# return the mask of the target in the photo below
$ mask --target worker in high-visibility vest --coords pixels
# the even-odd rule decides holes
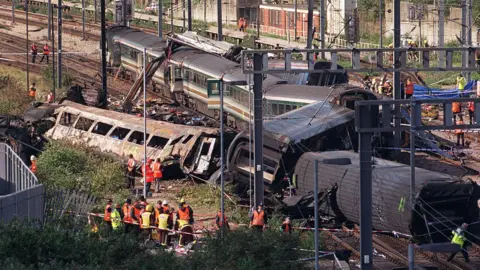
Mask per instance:
[[[261,232],[266,229],[267,221],[267,216],[263,208],[263,205],[261,204],[259,205],[258,205],[256,210],[253,211],[253,215],[251,216],[250,227],[257,230]]]
[[[468,110],[470,122],[471,126],[473,124],[474,116],[474,111],[475,109],[474,102],[468,102]]]
[[[168,234],[169,232],[173,227],[173,220],[170,211],[168,209],[164,211],[162,207],[160,210],[160,214],[158,218],[158,225],[160,237],[160,242],[162,246],[169,246],[170,244],[170,238]]]
[[[467,83],[465,78],[462,73],[457,76],[456,83],[457,81],[457,88],[459,92],[460,96],[463,96],[464,89]]]
[[[151,205],[147,205],[143,211],[142,212],[140,218],[140,229],[143,231],[147,241],[151,239],[151,231],[150,226],[154,225],[153,224],[153,213],[152,215],[153,208]]]
[[[132,216],[131,216],[133,211],[134,214],[132,203],[130,198],[128,198],[124,204],[122,208],[123,216],[123,220],[125,228],[125,233],[129,233],[133,228],[134,225],[132,224],[133,220]]]
[[[104,221],[106,225],[107,230],[111,230],[112,229],[111,218],[111,214],[113,210],[112,207],[112,203],[113,203],[111,199],[109,199],[105,207],[104,214]]]
[[[455,122],[457,121],[456,118],[458,114],[459,119],[463,121],[463,117],[461,113],[462,109],[461,107],[461,103],[459,102],[452,102],[452,106],[453,120]]]
[[[152,167],[154,176],[155,186],[155,191],[156,193],[160,192],[160,183],[163,176],[162,170],[162,166],[160,158],[157,158],[155,162],[153,163]]]
[[[414,85],[411,79],[412,78],[408,78],[406,83],[405,86],[405,95],[406,99],[410,99],[413,96],[414,92]]]
[[[464,222],[461,227],[454,231],[452,231],[453,237],[451,242],[460,246],[462,254],[464,258],[466,263],[470,262],[469,261],[468,253],[464,245],[466,239],[465,234],[466,229],[467,231],[468,225]],[[453,252],[448,258],[447,261],[452,261],[457,252]]]
[[[120,204],[116,204],[116,206],[114,210],[112,211],[111,216],[111,222],[113,231],[119,231],[120,229],[122,219],[121,212]]]
[[[36,86],[35,82],[33,82],[29,89],[29,93],[28,94],[31,99],[35,99],[36,95]]]
[[[37,171],[37,160],[35,156],[33,154],[30,159],[31,160],[31,164],[30,169],[32,172],[33,173],[35,174]]]
[[[463,148],[465,146],[464,139],[464,131],[461,129],[456,129],[455,132],[457,136],[457,146],[461,145],[460,144],[460,139],[462,143],[461,144]],[[455,124],[460,125],[464,125],[464,122],[461,120],[460,120]]]

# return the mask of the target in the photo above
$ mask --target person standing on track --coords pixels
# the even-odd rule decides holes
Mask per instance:
[[[35,63],[35,60],[38,53],[38,49],[35,43],[32,43],[31,47],[32,63]]]
[[[158,159],[157,157],[156,162],[154,162],[152,167],[154,176],[155,187],[155,191],[156,193],[160,192],[160,183],[163,176],[162,171],[161,161],[159,157]]]
[[[47,65],[48,63],[49,65],[49,58],[50,50],[48,44],[45,44],[43,48],[43,53],[42,57],[40,61],[41,64],[46,56]]]

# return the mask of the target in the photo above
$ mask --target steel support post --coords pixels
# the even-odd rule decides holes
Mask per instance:
[[[394,48],[401,48],[401,20],[400,0],[394,0]],[[396,71],[393,72],[394,88],[394,100],[402,99],[401,92],[401,72]],[[401,132],[394,132],[394,147],[400,147]],[[394,66],[398,67],[400,64],[400,52],[394,52]],[[394,127],[400,126],[400,118],[394,118]],[[398,115],[400,111],[400,107],[395,105],[395,114]]]
[[[15,21],[15,0],[12,0],[12,22],[14,25]]]
[[[466,46],[467,25],[467,0],[461,0],[461,9],[462,7],[461,16],[461,21],[462,25],[461,30],[461,38],[462,46]],[[466,67],[468,62],[468,53],[466,52],[462,52],[462,67]],[[466,75],[465,72],[461,72],[465,75]]]
[[[163,37],[163,2],[162,0],[158,0],[158,4],[159,8],[158,13],[158,36],[161,40]]]
[[[297,33],[297,22],[298,18],[297,17],[297,1],[299,0],[294,0],[294,41],[298,40],[297,39],[298,34]],[[260,14],[257,14],[257,16],[258,18]],[[258,28],[258,23],[257,26]]]
[[[94,0],[94,23],[97,23],[97,0]]]
[[[219,84],[220,106],[220,152],[221,150],[220,157],[220,170],[221,170],[220,174],[221,190],[221,198],[220,203],[222,219],[224,218],[224,210],[225,212],[224,203],[224,166],[225,162],[224,157],[224,114],[223,116],[224,111],[223,107],[224,105],[224,101],[223,84],[221,81]],[[222,225],[222,232],[225,225],[223,221],[223,219],[221,223]]]
[[[62,31],[62,0],[58,0],[57,21],[57,40],[58,38],[57,44],[58,42],[57,49],[58,58],[57,65],[57,70],[58,74],[57,83],[58,81],[57,88],[61,90],[62,84]]]
[[[122,24],[123,26],[127,26],[127,10],[126,12],[127,6],[127,0],[122,0]]]
[[[383,48],[383,17],[384,13],[383,6],[383,0],[379,0],[379,14],[380,32],[380,41],[379,39],[380,44],[380,48]]]
[[[144,129],[144,152],[143,175],[144,179],[143,186],[143,195],[146,200],[148,193],[146,189],[147,164],[147,116],[146,99],[147,95],[146,94],[146,59],[147,57],[146,52],[146,48],[144,48],[143,51],[143,107]],[[105,0],[101,0],[102,2]],[[102,9],[102,13],[104,12]]]
[[[437,47],[444,47],[444,37],[445,17],[445,0],[438,0],[439,7],[438,8],[438,42]],[[441,67],[445,67],[445,57],[446,55],[444,51],[440,51],[442,52],[439,52],[439,66]]]
[[[55,60],[55,35],[54,28],[55,24],[53,22],[53,18],[54,8],[55,7],[51,6],[51,12],[52,16],[51,18],[52,22],[51,27],[52,25],[52,34],[51,32],[52,40],[52,83],[53,91],[54,103],[56,99],[56,79]]]
[[[106,11],[105,0],[100,0],[101,16],[101,42],[102,74],[102,87],[101,91],[99,95],[99,102],[97,104],[99,107],[106,108],[107,104],[107,92],[108,94],[107,85],[107,70],[106,47],[106,22],[105,13]]]
[[[218,34],[218,40],[221,41],[223,40],[222,25],[222,2],[221,0],[217,0],[217,16]],[[258,28],[258,25],[257,26]]]
[[[81,2],[82,8],[82,39],[85,39],[85,0],[82,0],[82,4]],[[122,3],[125,1],[126,0],[123,0]],[[123,7],[122,8],[123,10]]]
[[[409,270],[413,270],[415,269],[414,260],[414,244],[412,243],[411,242],[408,246],[408,256]],[[428,226],[427,227],[428,229]]]
[[[415,140],[416,126],[417,120],[421,121],[421,119],[417,119],[417,106],[415,102],[415,100],[412,96],[411,102],[410,131],[410,172],[411,176],[410,183],[410,198],[409,196],[411,208],[414,204],[415,184]]]
[[[24,10],[25,8],[26,24],[26,29],[25,27],[26,35],[26,81],[27,93],[28,93],[30,85],[29,78],[29,32],[28,34],[29,28],[29,19],[28,14],[29,16],[28,4],[28,0],[25,0],[25,5]]]
[[[256,33],[256,38],[259,39],[260,37],[260,8],[261,0],[258,0],[257,11],[257,15],[256,22],[257,26]]]
[[[325,26],[326,28],[325,21],[325,0],[320,0],[320,41],[320,48],[323,49],[325,48]],[[325,54],[323,51],[321,54],[321,59],[325,59]]]
[[[48,4],[47,5],[48,10],[47,29],[47,40],[52,40],[51,34],[52,28],[53,15],[51,1],[52,0],[48,0]]]
[[[187,27],[188,25],[188,31],[192,31],[192,0],[187,0],[187,10],[188,22]]]
[[[186,25],[186,16],[185,9],[186,9],[185,5],[186,7],[185,2],[187,0],[182,0],[182,15],[183,21],[182,19],[183,25],[183,31],[185,31]]]
[[[170,0],[170,10],[171,10],[170,15],[171,19],[170,17],[171,28],[170,26],[171,29],[171,32],[174,33],[174,15],[173,6],[174,8],[173,0]]]
[[[360,169],[360,238],[361,270],[369,270],[373,268],[372,255],[373,255],[372,242],[372,161],[371,163],[372,154],[371,141],[373,133],[369,132],[361,132],[359,135]],[[356,121],[360,121],[362,128],[367,128],[371,126],[371,120],[369,107],[362,105],[356,115],[361,117]]]
[[[313,8],[314,4],[313,0],[308,0],[308,4],[307,23],[307,46],[306,44],[307,49],[312,49],[312,41],[313,35],[312,37],[313,29]],[[307,59],[309,59],[308,56],[309,55],[307,52]]]
[[[318,193],[318,160],[315,160],[314,167],[314,208],[315,230],[314,235],[315,241],[314,239],[315,251],[315,270],[319,270],[319,224]]]
[[[254,95],[254,155],[255,171],[254,175],[255,195],[255,207],[262,203],[263,203],[264,188],[263,173],[263,106],[263,91],[262,93],[263,75],[261,74],[254,74],[254,83],[253,87]],[[255,71],[262,71],[262,54],[253,54],[253,67]]]
[[[467,37],[467,43],[468,47],[471,47],[472,45],[472,29],[473,25],[472,16],[473,16],[472,11],[472,0],[467,0],[468,2],[468,27],[467,32],[468,30]],[[467,72],[467,76],[466,78],[468,83],[471,79],[471,72]],[[466,60],[467,66],[469,61],[468,58],[468,52],[466,52]]]

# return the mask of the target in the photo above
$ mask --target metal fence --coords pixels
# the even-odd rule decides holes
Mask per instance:
[[[0,222],[8,223],[15,218],[22,220],[26,219],[31,221],[34,220],[43,221],[44,211],[44,195],[45,193],[43,185],[39,184],[38,180],[28,167],[14,151],[11,147],[3,143],[0,143]]]
[[[37,179],[35,175],[31,172],[29,168],[13,150],[11,147],[4,143],[0,143],[0,196],[9,194],[17,192],[28,189],[35,186],[39,184]]]

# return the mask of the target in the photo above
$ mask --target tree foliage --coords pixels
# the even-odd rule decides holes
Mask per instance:
[[[38,176],[40,181],[48,186],[56,186],[81,190],[92,194],[98,197],[106,197],[122,191],[125,181],[122,164],[116,159],[106,156],[101,155],[88,148],[80,146],[73,146],[64,142],[50,142],[42,153],[38,159]]]
[[[28,106],[31,101],[27,94],[25,87],[19,83],[16,79],[8,76],[4,76],[0,75],[0,114],[21,115]]]

